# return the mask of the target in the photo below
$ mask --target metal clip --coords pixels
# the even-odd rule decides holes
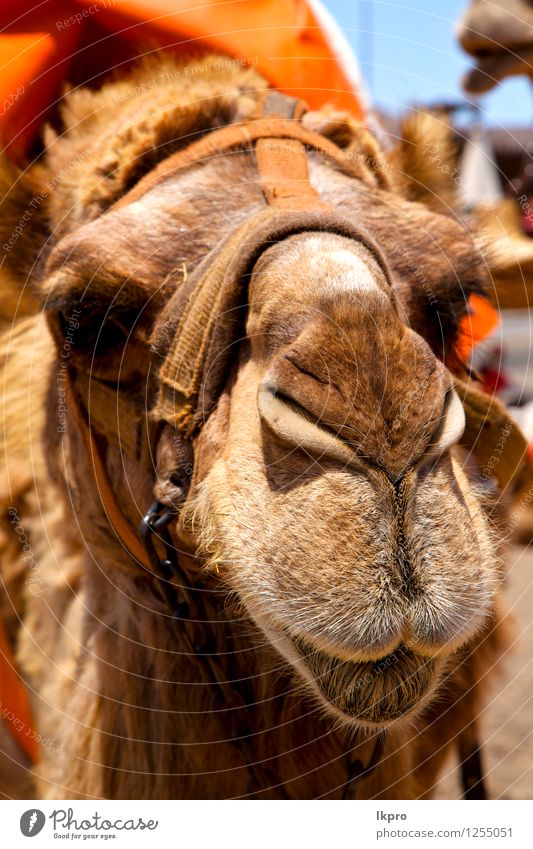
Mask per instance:
[[[178,587],[171,583],[171,579],[180,573],[180,568],[177,553],[168,530],[168,524],[177,517],[178,513],[161,502],[156,500],[151,506],[141,521],[139,532],[149,561],[156,575],[162,574],[163,579],[159,588],[168,606],[171,615],[174,620],[187,620],[190,616],[190,606],[187,600],[179,601],[176,597]],[[165,546],[165,558],[160,558],[154,544],[153,534],[156,534]],[[186,591],[182,583],[180,587],[182,594]]]
[[[164,578],[171,579],[179,570],[179,566],[177,554],[167,527],[176,517],[177,513],[159,501],[154,501],[141,521],[139,531],[148,559],[156,574],[163,572]],[[155,533],[165,547],[165,557],[161,559],[155,547],[153,537]]]

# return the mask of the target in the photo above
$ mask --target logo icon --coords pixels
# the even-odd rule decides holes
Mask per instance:
[[[44,826],[46,821],[45,815],[41,810],[35,809],[30,809],[23,813],[20,819],[20,828],[23,835],[27,837],[33,837],[40,833]]]

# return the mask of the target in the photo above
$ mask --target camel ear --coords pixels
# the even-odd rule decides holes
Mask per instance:
[[[147,302],[141,297],[138,289],[129,291],[126,300],[110,287],[98,286],[85,286],[69,275],[59,274],[52,279],[50,294],[46,307],[49,324],[59,356],[77,368],[97,378],[108,381],[130,381],[145,371],[148,346],[142,342],[147,339],[142,327],[142,318]]]
[[[393,186],[402,196],[408,200],[422,203],[432,211],[447,215],[453,215],[458,209],[459,170],[457,162],[458,150],[446,115],[413,111],[403,120],[399,142],[388,154],[389,175]]]

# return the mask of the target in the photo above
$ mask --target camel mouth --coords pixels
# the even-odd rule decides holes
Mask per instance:
[[[521,74],[533,76],[533,47],[524,45],[517,45],[511,48],[477,55],[475,65],[468,71],[463,79],[463,87],[469,94],[478,95],[488,92],[506,77]]]
[[[356,661],[342,660],[316,648],[300,638],[293,640],[301,658],[306,665],[322,697],[337,711],[348,717],[373,726],[387,724],[406,716],[421,706],[435,685],[441,663],[438,659],[418,655],[402,644],[394,652],[375,661]]]

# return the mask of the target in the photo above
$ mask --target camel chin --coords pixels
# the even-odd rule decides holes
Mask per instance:
[[[300,641],[297,647],[304,663],[310,671],[317,691],[328,706],[342,719],[354,724],[373,728],[389,726],[393,722],[415,715],[422,709],[438,681],[443,662],[439,659],[420,656],[402,644],[393,652],[374,661],[361,662],[338,659],[323,651],[314,649]]]
[[[269,640],[292,666],[299,678],[303,679],[313,695],[336,722],[362,729],[384,729],[401,721],[412,719],[421,712],[440,681],[444,663],[443,658],[423,656],[400,643],[393,651],[371,660],[348,659],[342,651],[338,653],[320,648],[308,639],[277,633],[259,616],[255,620]]]

